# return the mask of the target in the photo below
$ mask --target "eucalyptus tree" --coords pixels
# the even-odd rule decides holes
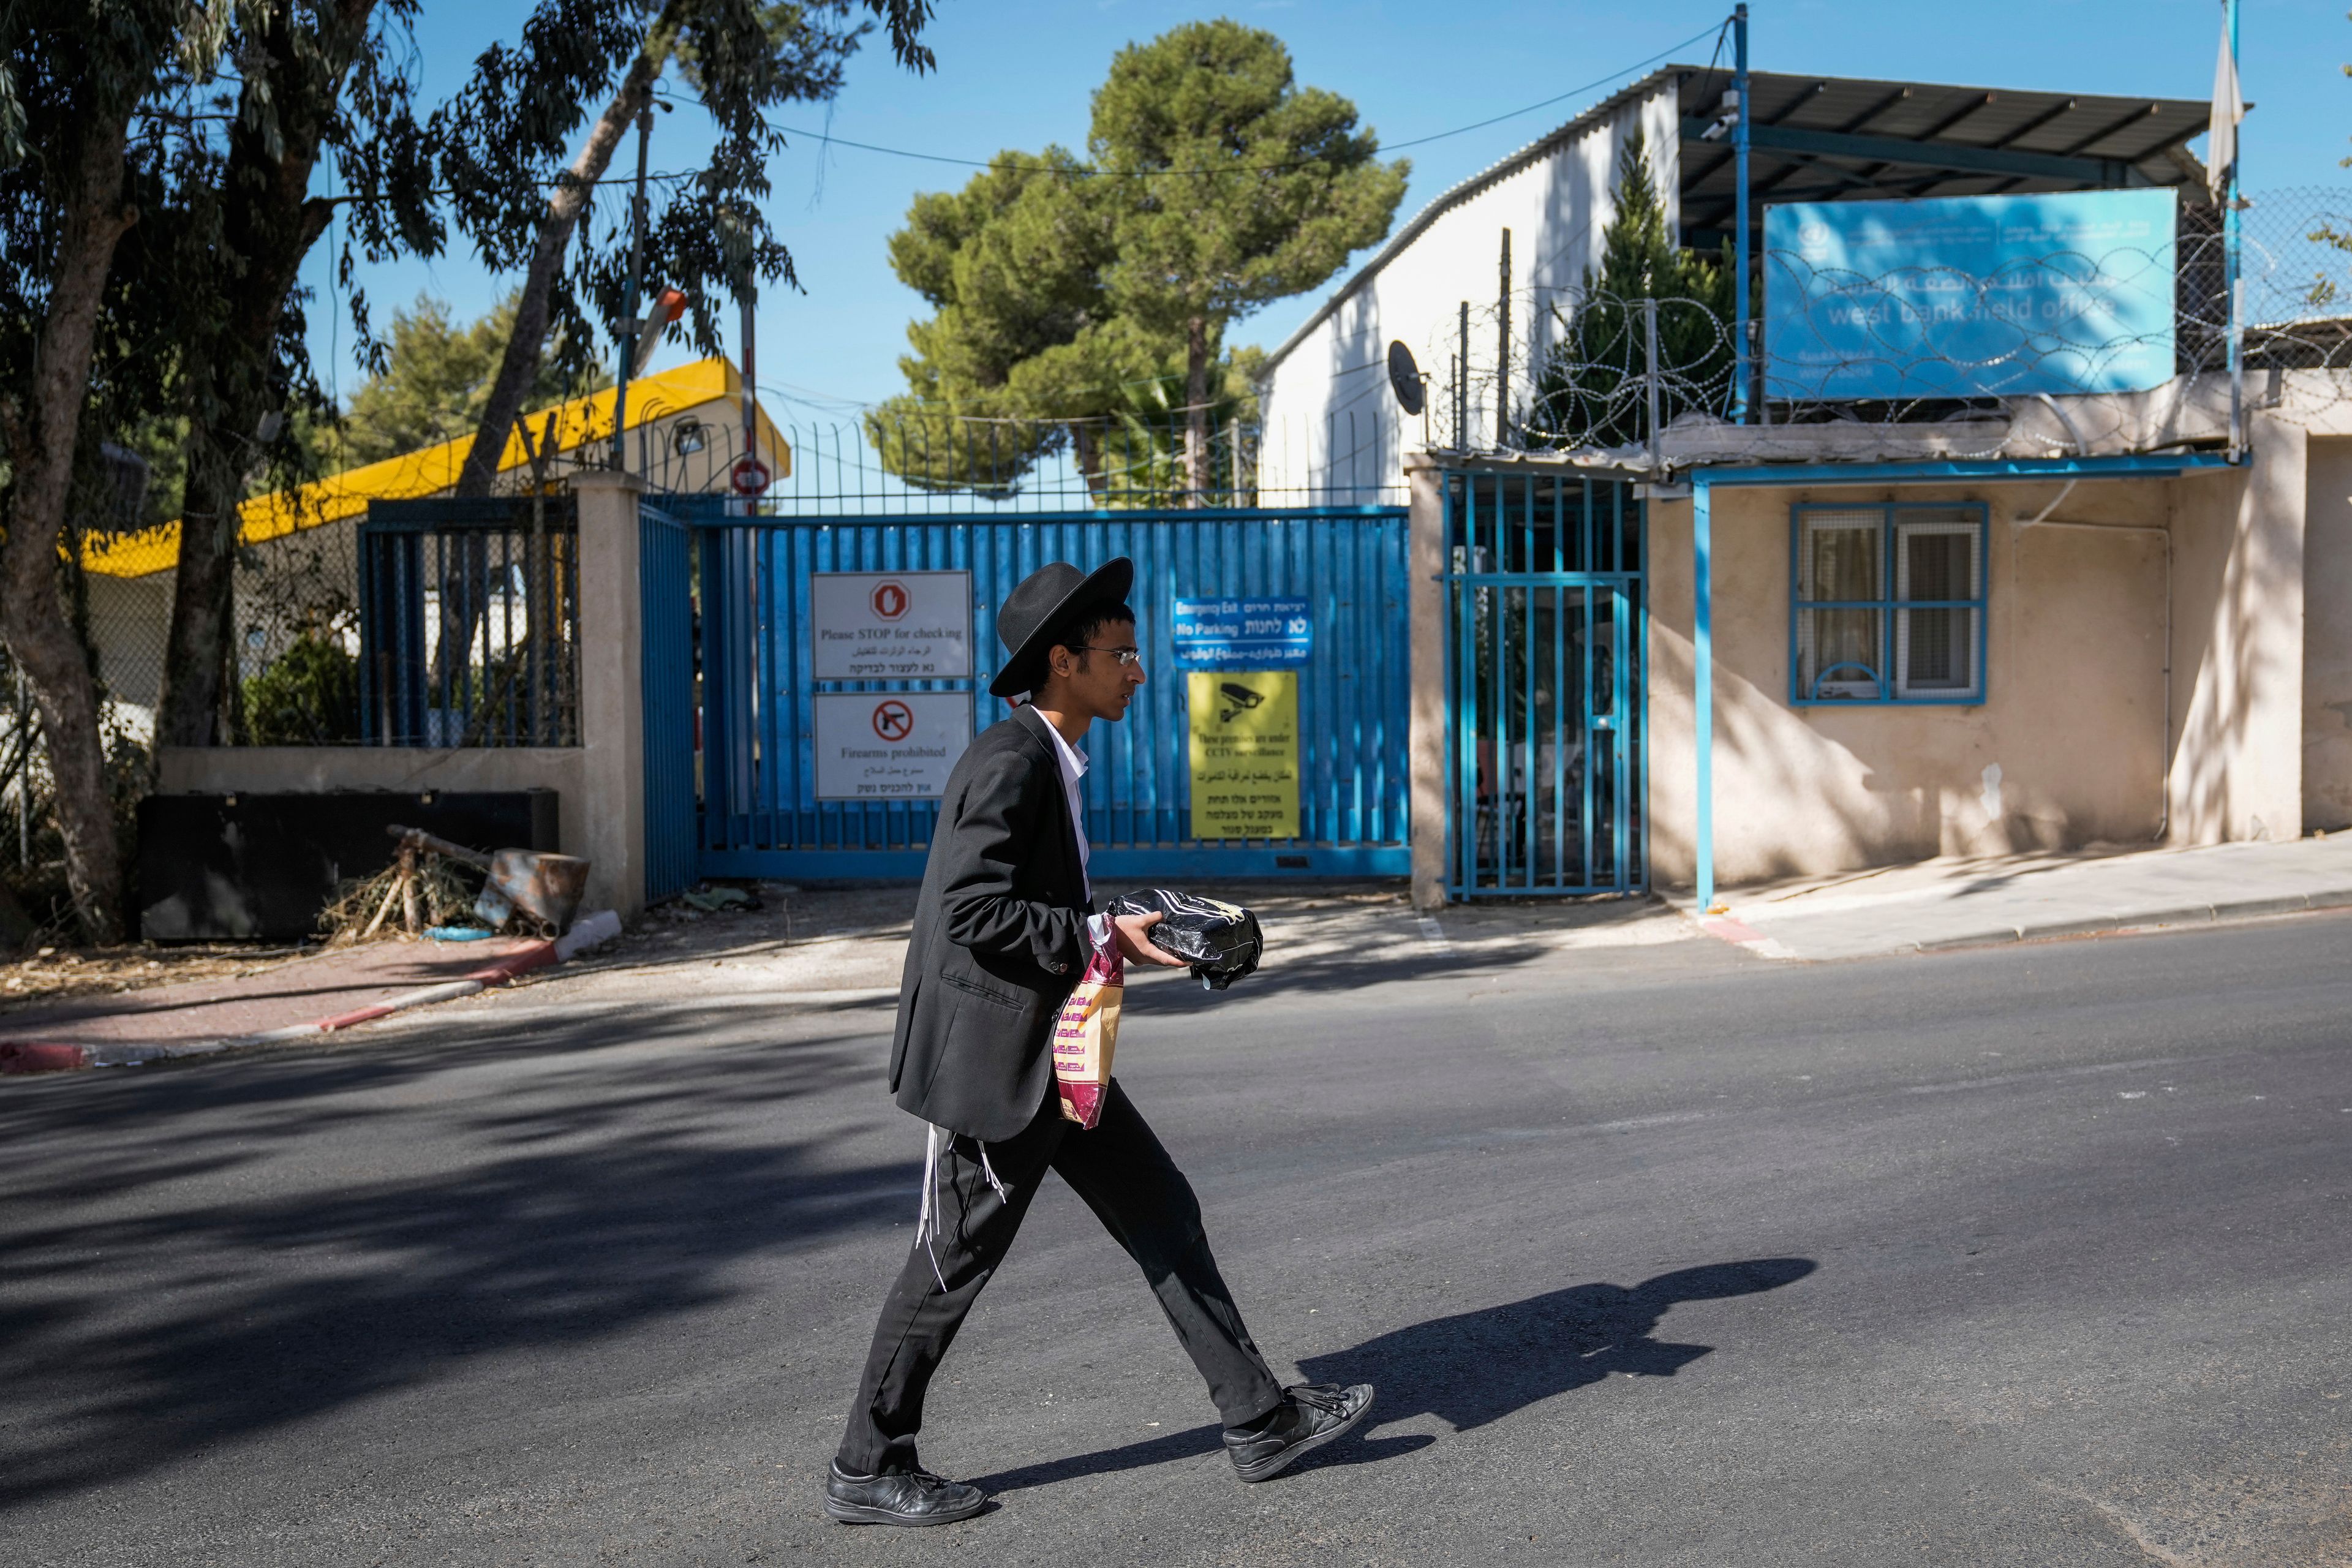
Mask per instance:
[[[415,102],[412,28],[419,0],[250,0],[234,8],[222,48],[225,86],[197,96],[202,111],[172,193],[169,240],[119,279],[119,287],[175,314],[169,350],[158,367],[173,379],[184,424],[184,503],[156,739],[158,745],[206,745],[216,740],[221,697],[233,689],[234,571],[242,503],[258,475],[274,469],[284,482],[305,478],[295,416],[332,416],[309,360],[300,268],[334,221],[342,224],[338,272],[362,342],[380,366],[383,346],[369,333],[366,298],[353,276],[355,260],[438,250],[443,238],[431,157]]]
[[[0,237],[9,263],[0,269],[0,438],[5,439],[6,476],[0,487],[0,638],[29,684],[49,752],[68,885],[84,935],[101,942],[120,935],[121,864],[106,769],[99,689],[87,652],[68,616],[61,571],[70,509],[104,483],[99,445],[110,422],[130,415],[152,385],[139,360],[154,348],[158,323],[128,318],[107,289],[118,250],[163,194],[186,103],[170,87],[208,74],[226,30],[230,6],[201,12],[170,0],[68,0],[0,10]]]
[[[868,30],[862,10],[885,22],[898,62],[920,73],[935,62],[919,37],[933,10],[929,0],[541,0],[516,43],[486,50],[466,86],[433,121],[456,221],[493,271],[521,270],[514,323],[457,484],[459,495],[488,494],[503,448],[554,331],[560,353],[582,370],[623,311],[628,264],[626,245],[572,246],[631,124],[653,110],[663,79],[672,72],[710,119],[717,139],[702,169],[664,182],[660,210],[648,217],[647,273],[689,295],[688,336],[708,353],[719,344],[719,300],[751,279],[794,282],[790,254],[757,209],[769,190],[768,162],[784,144],[769,115],[788,103],[831,100],[841,89],[845,65]]]
[[[470,322],[458,322],[445,301],[421,294],[410,306],[394,310],[387,334],[385,362],[348,395],[339,419],[319,424],[309,432],[321,471],[334,471],[398,457],[472,435],[512,330],[516,303],[511,294]],[[611,378],[599,368],[581,381],[565,381],[553,364],[545,364],[525,400],[526,412],[544,408],[608,385]]]

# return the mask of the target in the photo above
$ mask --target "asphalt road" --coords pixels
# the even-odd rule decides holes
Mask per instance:
[[[1368,1428],[1269,1486],[1240,1487],[1218,1450],[1212,1409],[1130,1266],[1066,1191],[1052,1185],[957,1347],[933,1400],[925,1460],[993,1489],[1002,1506],[966,1525],[919,1533],[829,1525],[815,1500],[882,1287],[912,1235],[920,1138],[878,1084],[888,1015],[866,1006],[791,1013],[676,986],[633,1007],[572,1016],[521,1008],[323,1052],[8,1084],[0,1105],[0,1561],[28,1564],[649,1563],[1950,1564],[2347,1564],[2352,1540],[2352,917],[2315,917],[2192,933],[1804,967],[1769,965],[1714,943],[1263,976],[1223,998],[1138,987],[1118,1069],[1199,1188],[1225,1272],[1277,1371],[1380,1384]]]

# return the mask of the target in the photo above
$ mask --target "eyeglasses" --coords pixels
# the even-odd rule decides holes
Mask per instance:
[[[1120,668],[1140,665],[1140,649],[1135,646],[1100,647],[1087,644],[1085,651],[1099,651],[1114,655]]]

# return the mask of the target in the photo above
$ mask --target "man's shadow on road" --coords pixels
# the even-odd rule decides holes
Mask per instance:
[[[1414,1324],[1340,1352],[1308,1358],[1299,1363],[1309,1383],[1373,1383],[1379,1390],[1371,1418],[1375,1426],[1430,1413],[1459,1432],[1481,1426],[1549,1397],[1602,1381],[1613,1373],[1665,1378],[1713,1351],[1713,1346],[1662,1342],[1652,1335],[1673,1305],[1775,1290],[1807,1277],[1818,1267],[1810,1258],[1771,1258],[1696,1267],[1662,1274],[1632,1288],[1603,1282],[1577,1285],[1513,1302]],[[1212,1424],[1108,1450],[1028,1466],[974,1480],[986,1491],[1005,1493],[1218,1452],[1221,1428]],[[1351,1438],[1300,1461],[1298,1469],[1370,1463],[1427,1447],[1435,1437],[1417,1434]]]

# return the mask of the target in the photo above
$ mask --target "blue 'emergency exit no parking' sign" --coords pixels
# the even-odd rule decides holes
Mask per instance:
[[[1308,599],[1302,598],[1178,598],[1173,601],[1172,636],[1175,662],[1181,669],[1241,668],[1263,670],[1301,666],[1310,661],[1314,634]]]

